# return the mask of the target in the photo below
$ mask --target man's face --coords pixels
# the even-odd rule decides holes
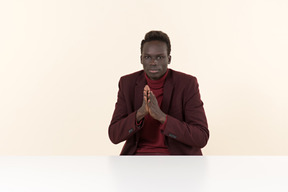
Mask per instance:
[[[171,56],[167,54],[167,46],[165,42],[159,41],[149,41],[151,42],[146,42],[143,46],[142,54],[140,58],[141,58],[141,62],[143,65],[144,70],[148,77],[153,80],[157,80],[159,79],[166,73],[168,64],[170,64],[171,60]]]

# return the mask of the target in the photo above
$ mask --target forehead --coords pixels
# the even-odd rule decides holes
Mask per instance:
[[[167,46],[165,42],[159,41],[152,41],[144,43],[143,48],[143,54],[149,54],[153,55],[162,54],[167,54]]]

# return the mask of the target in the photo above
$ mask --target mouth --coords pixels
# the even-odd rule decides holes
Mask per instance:
[[[149,72],[152,73],[158,73],[160,71],[156,69],[149,69]]]

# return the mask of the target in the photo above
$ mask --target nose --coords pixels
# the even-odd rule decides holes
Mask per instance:
[[[158,62],[159,61],[155,58],[152,58],[150,64],[152,65],[156,65]]]

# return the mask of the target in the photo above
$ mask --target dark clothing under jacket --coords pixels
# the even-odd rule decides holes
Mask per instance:
[[[193,76],[189,75],[169,69],[169,71],[164,84],[163,99],[161,109],[167,116],[167,120],[165,130],[162,132],[165,136],[165,142],[171,155],[202,155],[201,149],[206,145],[209,137],[209,132],[206,118],[199,92],[197,79]],[[119,89],[117,102],[115,106],[115,110],[109,127],[109,136],[111,141],[116,144],[126,140],[126,142],[122,150],[121,155],[132,155],[135,153],[139,139],[140,130],[143,128],[136,125],[136,111],[141,107],[143,100],[143,90],[145,85],[147,84],[143,70],[121,77],[119,84]]]

